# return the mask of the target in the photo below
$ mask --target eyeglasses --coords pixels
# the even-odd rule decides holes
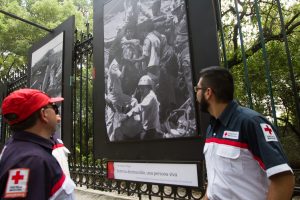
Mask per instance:
[[[50,104],[46,106],[45,105],[44,109],[52,108],[54,110],[56,115],[59,115],[59,110],[57,105],[55,104]]]
[[[203,88],[196,86],[194,86],[194,92],[197,93],[198,91],[199,90],[205,89],[204,90],[207,88]]]

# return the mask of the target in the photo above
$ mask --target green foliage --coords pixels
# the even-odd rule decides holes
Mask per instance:
[[[295,168],[299,169],[300,167],[300,156],[299,152],[300,146],[300,141],[296,139],[295,140],[295,136],[290,134],[290,135],[285,136],[280,138],[281,142],[286,154],[290,164],[293,168]]]
[[[92,7],[84,1],[72,0],[50,0],[8,0],[0,2],[1,9],[7,12],[47,28],[52,29],[56,27],[69,17],[75,14],[75,19],[76,25],[79,29],[84,30],[85,24],[85,17],[82,9],[81,3],[87,11],[92,10]],[[29,48],[47,34],[49,33],[45,31],[0,13],[0,77],[4,77],[10,71],[27,64],[27,56]]]
[[[282,10],[284,18],[284,26],[281,24],[276,1],[259,1],[260,16],[256,15],[255,10],[254,3],[239,1],[239,15],[241,20],[241,24],[237,24],[235,9],[230,5],[222,7],[222,12],[224,16],[224,26],[228,65],[234,75],[236,91],[235,96],[242,105],[249,107],[251,101],[254,109],[266,116],[270,119],[274,120],[272,109],[271,92],[273,96],[279,132],[284,148],[287,153],[289,159],[293,165],[299,167],[300,158],[298,151],[300,144],[300,123],[297,115],[295,94],[299,97],[300,85],[300,51],[299,47],[300,43],[300,4],[293,0],[289,1],[282,1]],[[264,57],[258,28],[258,16],[263,24],[262,25],[267,57]],[[290,55],[287,54],[284,38],[282,34],[282,26],[286,31]],[[243,44],[238,33],[238,26],[240,26],[243,32]],[[243,55],[241,49],[242,44],[245,49],[246,66],[243,62]],[[293,87],[292,80],[295,82],[295,88]],[[247,92],[250,90],[251,96]],[[290,59],[291,65],[288,64]],[[268,84],[271,83],[271,88]]]
[[[93,152],[93,135],[92,131],[94,121],[93,118],[93,105],[92,100],[93,102],[92,72],[93,68],[92,67],[92,63],[90,62],[91,58],[89,53],[89,55],[83,55],[82,63],[78,66],[75,69],[77,75],[74,82],[75,94],[75,98],[73,98],[75,107],[74,108],[74,131],[75,135],[76,147],[82,147],[77,149],[76,155],[79,156],[80,153],[85,156],[83,158],[85,161],[90,163],[92,158]],[[89,62],[86,61],[89,60]]]

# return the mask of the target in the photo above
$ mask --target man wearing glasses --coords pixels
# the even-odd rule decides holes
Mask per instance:
[[[7,199],[12,198],[38,200],[43,199],[53,199],[69,200],[73,199],[73,192],[75,188],[75,184],[69,177],[65,175],[57,160],[52,155],[52,151],[54,143],[51,138],[56,130],[56,126],[60,121],[58,109],[56,104],[63,101],[62,97],[51,98],[46,94],[39,90],[31,89],[20,89],[9,94],[4,100],[2,104],[2,114],[4,119],[10,126],[13,133],[11,137],[7,142],[0,156],[0,198]]]
[[[229,71],[221,67],[210,67],[203,69],[200,73],[200,78],[195,90],[198,102],[202,111],[207,112],[211,115],[211,122],[207,129],[204,150],[208,182],[205,199],[214,200],[220,199],[251,200],[255,199],[260,200],[286,200],[290,199],[293,191],[294,181],[293,172],[288,164],[276,132],[276,128],[263,116],[257,112],[239,105],[233,100],[234,88],[233,78]]]

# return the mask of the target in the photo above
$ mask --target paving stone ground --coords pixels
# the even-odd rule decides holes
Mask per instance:
[[[119,195],[114,193],[98,191],[96,190],[89,189],[78,187],[77,187],[75,191],[75,194],[76,200],[138,200],[138,198],[136,197],[130,197],[123,195]],[[300,196],[296,196],[298,197],[295,197],[291,200],[300,200]],[[151,199],[153,200],[157,200],[161,198],[152,197]],[[147,197],[142,197],[143,200],[145,199],[145,200],[149,198]]]
[[[112,193],[108,192],[105,192],[89,189],[77,187],[75,191],[75,194],[76,200],[136,200],[139,198],[129,197]]]

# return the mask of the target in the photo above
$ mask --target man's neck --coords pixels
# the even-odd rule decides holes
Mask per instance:
[[[209,113],[214,117],[217,119],[222,114],[226,107],[227,107],[228,103],[225,103],[221,102],[223,103],[217,102],[219,103],[214,103],[211,107],[210,105]]]
[[[32,127],[25,130],[26,131],[34,134],[44,138],[46,139],[50,139],[51,136],[52,135],[47,132],[49,131],[46,131],[43,127],[37,126],[36,125]]]

